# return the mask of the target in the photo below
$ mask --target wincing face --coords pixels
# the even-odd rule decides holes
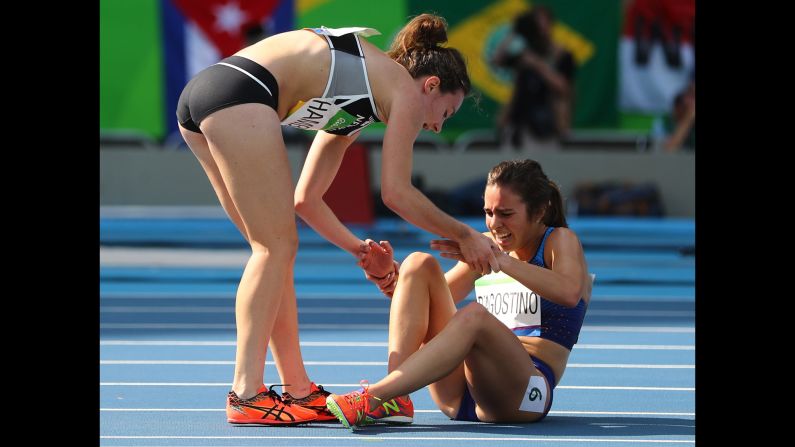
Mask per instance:
[[[527,206],[520,196],[509,187],[503,187],[499,185],[488,185],[485,190],[484,199],[484,209],[487,227],[501,250],[516,252],[522,260],[535,247],[531,246],[538,240],[538,233],[543,225],[530,220],[527,213]]]
[[[432,76],[426,80],[424,87],[424,91],[427,95],[425,118],[423,124],[423,129],[439,133],[442,129],[444,122],[455,114],[460,108],[463,102],[465,95],[463,91],[459,90],[453,93],[442,93],[438,86],[438,77]]]

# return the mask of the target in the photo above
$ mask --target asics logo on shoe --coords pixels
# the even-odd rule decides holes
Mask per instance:
[[[313,411],[297,406],[285,405],[280,397],[272,390],[267,390],[263,384],[255,396],[249,399],[240,399],[234,391],[229,391],[227,402],[227,422],[235,424],[291,425],[317,420],[317,414]]]
[[[296,419],[289,413],[284,411],[285,407],[278,404],[273,405],[269,408],[267,407],[263,407],[241,403],[240,406],[253,409],[264,413],[261,419],[265,419],[270,416],[277,420],[283,420],[281,416],[284,414],[292,420]]]

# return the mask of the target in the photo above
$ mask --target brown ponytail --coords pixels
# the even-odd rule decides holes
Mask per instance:
[[[447,42],[447,35],[446,31],[447,25],[446,20],[442,17],[429,14],[421,14],[413,19],[401,29],[392,44],[388,53],[394,60],[402,54],[408,53],[417,48],[431,48],[443,43]]]
[[[451,93],[461,90],[467,95],[471,89],[471,84],[464,59],[460,52],[454,48],[442,47],[441,44],[447,42],[447,24],[445,18],[435,15],[426,13],[416,17],[403,27],[394,39],[388,52],[388,56],[405,67],[414,79],[427,75],[440,77],[440,90],[444,93]]]

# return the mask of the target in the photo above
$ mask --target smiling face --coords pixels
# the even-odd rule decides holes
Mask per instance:
[[[426,112],[423,124],[423,129],[432,131],[436,133],[440,132],[446,120],[452,117],[460,108],[466,95],[460,90],[453,93],[442,93],[439,87],[439,78],[435,76],[429,76],[423,83],[423,91],[426,102]]]
[[[538,240],[538,234],[544,230],[544,225],[529,217],[526,203],[509,187],[501,186],[497,184],[491,184],[486,187],[484,197],[484,209],[487,227],[501,250],[516,252],[520,259],[533,255],[534,245]]]

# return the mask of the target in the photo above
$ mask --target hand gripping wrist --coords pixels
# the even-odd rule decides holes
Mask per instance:
[[[400,263],[398,261],[394,260],[393,261],[393,271],[383,276],[379,277],[376,276],[369,273],[365,271],[366,277],[369,279],[382,280],[389,276],[389,275],[394,273],[396,277],[399,272]]]

